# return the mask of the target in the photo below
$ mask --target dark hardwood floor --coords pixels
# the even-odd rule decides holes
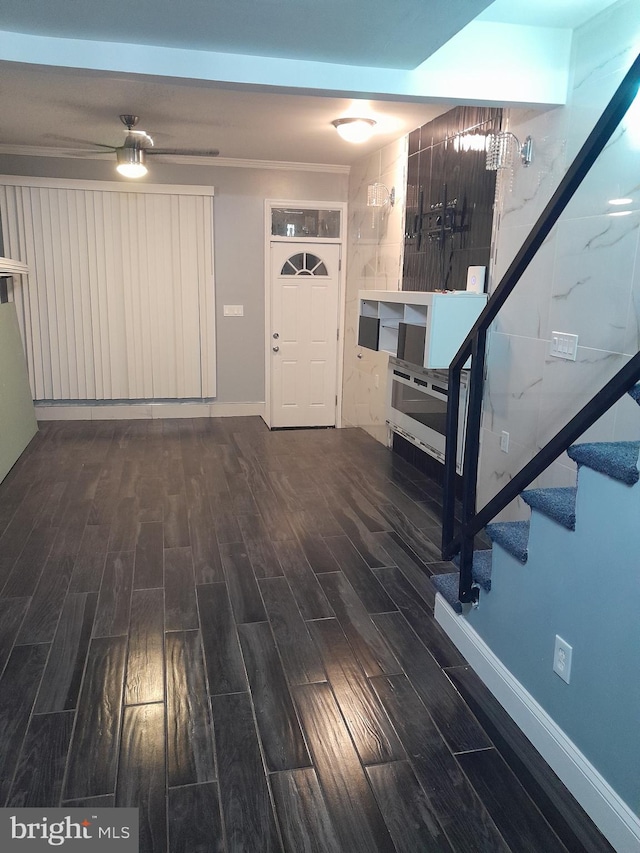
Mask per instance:
[[[430,574],[452,570],[438,555],[440,488],[360,430],[296,430],[269,432],[259,418],[45,423],[0,488],[0,793],[2,806],[108,805],[139,808],[141,853],[393,853],[500,851],[543,853],[611,850],[592,823],[477,678],[435,622]]]

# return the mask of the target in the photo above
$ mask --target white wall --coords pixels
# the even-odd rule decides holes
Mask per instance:
[[[226,166],[214,162],[211,166],[164,164],[154,161],[147,180],[152,183],[203,185],[214,185],[215,259],[217,318],[217,402],[264,402],[264,198],[327,201],[346,201],[348,176],[344,171],[316,171]],[[0,174],[114,181],[116,177],[113,162],[107,161],[0,155]],[[244,318],[224,318],[220,307],[226,303],[245,305]]]
[[[360,426],[385,445],[387,440],[386,413],[386,387],[388,355],[357,346],[358,304],[358,291],[362,289],[401,290],[402,280],[403,245],[407,154],[407,138],[403,138],[358,161],[352,166],[349,178],[349,218],[347,252],[346,316],[344,344],[343,422],[345,426]],[[376,181],[396,190],[396,203],[382,218],[366,206],[367,186]]]
[[[36,417],[31,399],[27,373],[16,312],[14,303],[0,304],[0,363],[2,367],[2,375],[0,381],[0,482],[4,479],[37,431]]]
[[[619,128],[502,311],[489,338],[488,383],[485,394],[478,504],[482,506],[542,447],[639,348],[640,286],[640,139]],[[513,110],[508,115],[509,129],[522,139],[531,133],[534,141],[534,162],[526,169],[518,165],[501,177],[491,288],[496,286],[638,52],[640,45],[640,0],[622,0],[574,32],[571,86],[567,106],[544,112]],[[626,397],[586,434],[585,441],[636,440],[640,437],[640,422],[635,404]],[[568,332],[579,335],[577,360],[573,363],[548,356],[552,331]],[[565,456],[540,478],[540,485],[574,485],[576,468]],[[609,198],[632,197],[631,214],[612,218]],[[498,446],[502,429],[510,433],[509,454],[502,453]],[[520,501],[502,515],[506,518],[528,514]]]

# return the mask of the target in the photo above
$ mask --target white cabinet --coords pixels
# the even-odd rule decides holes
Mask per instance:
[[[386,291],[359,291],[359,318],[358,345],[371,349],[385,351],[405,361],[433,369],[446,369],[486,304],[487,295],[460,291],[441,293],[432,292]]]

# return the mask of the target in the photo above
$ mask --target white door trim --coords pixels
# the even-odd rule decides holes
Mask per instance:
[[[265,199],[264,210],[265,233],[264,252],[265,288],[264,292],[265,338],[264,352],[265,364],[265,403],[263,419],[270,428],[272,423],[271,408],[271,368],[272,360],[269,356],[271,333],[271,278],[270,243],[275,242],[286,242],[332,243],[340,246],[340,269],[338,275],[338,307],[339,325],[337,345],[337,365],[336,388],[337,399],[336,414],[336,429],[342,426],[342,404],[344,345],[344,330],[346,307],[346,265],[344,254],[347,206],[346,202],[280,199]],[[284,206],[317,209],[339,209],[341,213],[341,238],[292,238],[272,237],[271,232],[271,208]]]

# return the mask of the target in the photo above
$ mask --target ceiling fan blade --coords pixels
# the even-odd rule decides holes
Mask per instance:
[[[67,149],[62,148],[59,150],[65,152],[65,156],[71,156],[75,158],[101,159],[105,158],[109,158],[114,154],[112,150],[89,149],[87,148],[83,149],[79,148]]]
[[[89,140],[63,136],[52,134],[47,134],[45,138],[57,141],[78,144],[85,146],[94,146],[107,149],[111,151],[115,151],[116,147],[112,145],[96,142]]]
[[[220,153],[218,149],[180,149],[158,148],[151,149],[145,149],[145,153],[151,155],[159,154],[172,155],[211,157],[217,157]]]

